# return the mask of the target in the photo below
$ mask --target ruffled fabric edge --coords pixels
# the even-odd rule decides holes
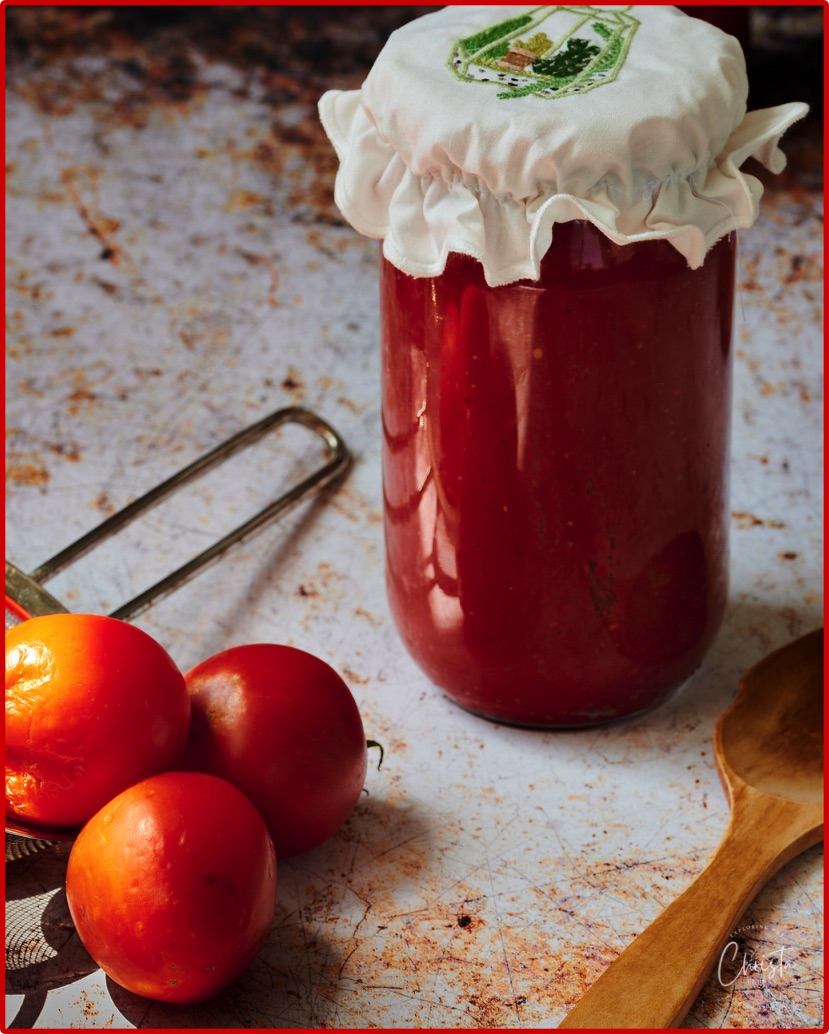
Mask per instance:
[[[684,256],[690,268],[701,267],[708,249],[724,234],[751,226],[757,218],[763,187],[758,179],[741,171],[742,164],[752,156],[775,174],[783,170],[787,161],[778,144],[785,131],[809,111],[806,104],[794,103],[748,112],[715,159],[682,179],[641,183],[633,204],[628,197],[621,207],[614,199],[612,185],[601,182],[585,197],[558,192],[527,199],[497,197],[458,179],[413,174],[400,154],[380,133],[362,104],[360,91],[327,91],[319,100],[319,117],[341,163],[335,180],[335,203],[352,227],[367,237],[382,239],[384,256],[401,271],[418,278],[442,274],[449,254],[456,251],[480,260],[489,286],[499,286],[521,279],[539,279],[541,261],[551,242],[555,223],[586,219],[619,245],[664,238]]]

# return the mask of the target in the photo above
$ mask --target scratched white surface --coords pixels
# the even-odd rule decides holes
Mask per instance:
[[[712,758],[711,733],[742,672],[770,649],[822,623],[822,209],[818,193],[773,193],[756,228],[741,236],[733,448],[732,598],[722,633],[704,666],[669,704],[632,723],[594,731],[532,733],[485,723],[450,704],[409,661],[391,624],[383,591],[375,244],[318,217],[300,189],[308,177],[328,174],[303,166],[303,152],[284,145],[280,161],[258,161],[296,112],[275,110],[255,72],[203,61],[197,98],[149,110],[144,121],[113,117],[129,73],[108,67],[109,91],[54,111],[12,80],[7,100],[8,217],[7,222],[7,557],[29,570],[112,512],[230,434],[281,405],[300,402],[332,421],[349,443],[356,461],[346,481],[317,503],[305,505],[137,620],[166,646],[183,669],[228,645],[261,640],[291,643],[320,654],[344,675],[359,703],[368,735],[385,743],[386,761],[368,773],[367,794],[341,833],[321,848],[280,865],[277,915],[265,948],[244,977],[207,1006],[167,1007],[133,996],[107,981],[76,942],[61,889],[66,853],[51,852],[8,868],[9,913],[33,924],[17,945],[46,936],[40,955],[7,957],[7,1025],[30,1027],[554,1027],[600,970],[703,868],[725,829],[727,810]],[[822,850],[816,847],[791,863],[760,893],[736,937],[752,966],[721,981],[713,974],[686,1024],[693,1027],[812,1027],[822,1023]],[[204,545],[208,535],[264,502],[308,443],[298,431],[279,442],[287,467],[270,446],[251,451],[185,501],[162,511],[48,585],[73,610],[107,611]],[[683,966],[683,944],[657,963],[666,975]],[[105,61],[92,55],[76,72],[95,81]]]

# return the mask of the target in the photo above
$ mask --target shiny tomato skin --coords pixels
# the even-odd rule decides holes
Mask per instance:
[[[45,826],[79,826],[116,794],[141,778],[175,767],[188,736],[190,708],[184,677],[164,648],[147,633],[123,621],[99,615],[62,613],[28,619],[6,632],[6,811],[20,820]]]
[[[168,772],[145,779],[115,797],[84,826],[71,849],[66,878],[67,902],[80,939],[93,959],[114,982],[136,994],[166,1002],[193,1003],[211,998],[243,973],[260,949],[273,921],[276,887],[276,857],[262,817],[242,793],[223,780],[202,773]]]
[[[192,714],[188,744],[181,767],[213,773],[233,783],[249,797],[265,817],[279,859],[305,852],[329,839],[351,814],[363,790],[367,765],[367,745],[360,713],[348,686],[330,665],[308,652],[286,645],[253,644],[234,647],[210,657],[184,675],[191,697]]]

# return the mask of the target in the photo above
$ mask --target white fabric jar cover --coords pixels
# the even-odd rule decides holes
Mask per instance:
[[[340,160],[335,189],[336,204],[352,226],[364,235],[382,239],[385,257],[413,277],[441,274],[450,251],[471,255],[481,262],[492,287],[525,278],[536,279],[557,222],[587,219],[618,244],[667,239],[696,269],[719,236],[754,223],[763,186],[740,168],[751,155],[776,173],[786,164],[777,142],[786,129],[808,111],[806,104],[794,103],[746,113],[748,86],[743,52],[737,40],[711,25],[669,6],[451,6],[413,21],[392,33],[359,91],[328,91],[319,102],[320,118]]]

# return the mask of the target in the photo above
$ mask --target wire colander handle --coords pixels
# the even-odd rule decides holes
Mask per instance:
[[[124,620],[137,615],[187,581],[209,564],[342,474],[348,466],[351,458],[343,439],[332,426],[315,413],[302,407],[286,407],[276,411],[228,439],[122,509],[28,574],[6,561],[6,598],[29,615],[60,612],[68,609],[45,590],[40,583],[55,575],[184,485],[194,480],[260,439],[272,429],[287,423],[298,423],[312,430],[322,439],[328,454],[326,462],[242,524],[183,565],[111,613],[111,617]]]

